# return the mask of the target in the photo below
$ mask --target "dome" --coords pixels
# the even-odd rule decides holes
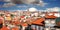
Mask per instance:
[[[29,8],[30,13],[31,12],[34,12],[38,10],[35,8]]]

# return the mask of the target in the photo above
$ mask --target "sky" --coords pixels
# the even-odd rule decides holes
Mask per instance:
[[[38,10],[49,10],[58,11],[59,10],[60,12],[60,0],[38,0],[41,1],[39,4],[25,4],[27,3],[20,4],[16,4],[8,2],[6,2],[7,0],[6,1],[2,0],[0,0],[0,10],[25,10],[29,8],[33,8],[32,7],[37,9]]]

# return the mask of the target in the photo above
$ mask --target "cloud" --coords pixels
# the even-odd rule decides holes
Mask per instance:
[[[3,0],[6,2],[11,2],[11,0]]]
[[[3,7],[8,7],[15,6],[17,4],[9,3],[4,3]]]
[[[10,2],[18,4],[19,2],[19,4],[23,3],[28,4],[32,4],[30,3],[37,1],[35,0],[3,0],[6,2]]]
[[[50,11],[59,11],[60,9],[59,7],[54,7],[52,8],[48,8],[45,10]]]
[[[45,3],[43,0],[38,0],[36,1],[32,4],[37,5],[38,5],[43,7],[49,3]]]
[[[0,0],[0,1],[4,1],[2,0]]]
[[[1,9],[2,5],[0,5],[0,7]]]
[[[39,5],[44,7],[47,3],[46,3],[42,0],[3,0],[6,2],[11,2],[17,4],[23,4],[21,3],[25,4],[28,4]]]
[[[17,6],[18,8],[25,7],[29,7],[24,5],[22,6]]]
[[[24,0],[26,1],[22,0],[21,1],[26,4],[32,4],[30,3],[37,1],[35,0]]]
[[[49,3],[44,3],[44,1],[40,0],[38,4],[36,5],[39,5],[43,7]]]

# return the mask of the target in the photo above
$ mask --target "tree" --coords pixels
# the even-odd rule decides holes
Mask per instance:
[[[56,18],[56,25],[59,26],[60,26],[60,17]]]

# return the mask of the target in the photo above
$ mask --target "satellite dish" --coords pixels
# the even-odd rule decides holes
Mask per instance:
[[[27,11],[34,12],[38,10],[35,8],[29,8],[29,10]]]

